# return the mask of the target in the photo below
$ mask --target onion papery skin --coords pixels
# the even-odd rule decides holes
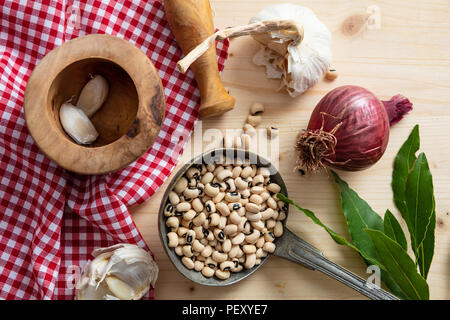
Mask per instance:
[[[356,171],[366,169],[378,161],[385,152],[389,139],[390,121],[384,103],[368,90],[362,87],[349,85],[336,88],[323,97],[313,111],[306,132],[302,135],[307,136],[311,133],[332,133],[336,141],[334,149],[317,156],[314,160],[322,163],[318,167],[325,165],[334,168],[349,171]],[[304,154],[305,150],[299,150],[300,139],[297,143],[297,149]],[[316,169],[319,167],[311,168],[306,169]]]

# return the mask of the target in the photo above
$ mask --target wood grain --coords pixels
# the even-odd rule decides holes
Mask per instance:
[[[279,81],[265,79],[263,69],[252,64],[252,58],[260,45],[250,38],[239,38],[231,41],[230,54],[222,76],[225,85],[236,99],[236,108],[220,117],[203,121],[201,125],[204,133],[209,129],[241,129],[251,104],[256,101],[265,103],[266,109],[260,129],[271,125],[280,128],[279,151],[279,168],[292,198],[301,205],[312,210],[328,225],[341,234],[348,236],[340,205],[338,190],[330,178],[324,173],[304,176],[292,170],[295,163],[294,144],[298,131],[307,125],[311,111],[323,95],[333,88],[346,84],[360,85],[374,92],[383,100],[400,93],[410,98],[415,109],[391,130],[390,141],[385,154],[377,164],[365,171],[354,173],[340,172],[341,176],[381,215],[389,208],[399,219],[399,213],[394,206],[390,184],[394,156],[416,123],[420,125],[421,149],[427,154],[434,179],[437,218],[435,254],[428,279],[431,299],[450,299],[450,159],[450,19],[450,1],[355,1],[345,0],[333,1],[291,0],[290,2],[310,7],[332,32],[333,66],[341,75],[334,82],[322,81],[300,97],[293,99],[283,92],[278,92]],[[161,270],[155,293],[157,299],[365,299],[361,295],[341,284],[317,272],[307,270],[288,261],[275,257],[270,258],[260,270],[247,279],[231,287],[221,288],[202,287],[187,280],[174,269],[163,250],[157,231],[157,213],[167,181],[150,201],[142,205],[132,208],[133,216],[139,229],[155,255]],[[364,263],[351,249],[335,244],[328,234],[292,208],[287,224],[291,230],[321,250],[325,256],[363,277],[368,277]],[[220,28],[247,23],[251,16],[263,8],[278,2],[266,0],[213,0],[212,4],[216,27]],[[365,15],[368,5],[376,5],[380,11],[381,29],[366,29],[349,32],[353,27],[342,24],[354,15]],[[183,156],[184,161],[202,150],[191,145]],[[204,147],[221,143],[218,138],[203,142]]]
[[[164,6],[167,18],[174,34],[180,46],[185,54],[188,53],[209,36],[214,33],[214,28],[211,8],[208,0],[164,0]],[[220,79],[216,58],[216,52],[214,47],[211,47],[200,57],[192,64],[191,68],[194,73],[200,91],[201,99],[201,104],[199,108],[199,114],[201,118],[205,118],[220,115],[234,108],[235,103],[235,99],[227,93]]]
[[[161,81],[150,59],[140,50],[130,43],[117,37],[95,34],[74,39],[51,51],[43,58],[34,70],[27,84],[24,103],[24,111],[28,129],[39,147],[49,158],[68,170],[83,174],[98,174],[107,173],[122,168],[135,160],[148,150],[158,135],[165,113],[165,99]],[[99,133],[99,138],[91,145],[78,145],[64,131],[59,120],[59,110],[62,104],[71,99],[75,105],[82,89],[89,80],[91,75],[101,74],[109,82],[109,93],[101,108],[90,118]]]

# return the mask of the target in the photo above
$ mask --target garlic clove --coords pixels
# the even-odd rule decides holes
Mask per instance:
[[[114,276],[110,276],[106,277],[105,281],[109,289],[113,294],[113,296],[114,296],[122,300],[132,300],[136,297],[135,296],[133,289],[123,281],[118,278]]]
[[[77,102],[77,106],[84,111],[87,116],[90,117],[100,108],[105,101],[107,97],[109,91],[109,87],[108,83],[106,79],[100,75],[95,75],[83,88],[80,94],[79,98]]]
[[[91,253],[95,258],[91,263],[77,286],[77,299],[131,299],[136,300],[142,298],[150,288],[151,284],[154,287],[159,271],[158,267],[149,253],[143,249],[135,245],[127,244],[118,244],[110,247],[96,249]]]
[[[60,120],[62,126],[66,133],[79,144],[89,144],[95,141],[99,135],[95,128],[89,119],[84,112],[80,109],[74,106],[71,103],[67,102],[62,104],[59,112]]]

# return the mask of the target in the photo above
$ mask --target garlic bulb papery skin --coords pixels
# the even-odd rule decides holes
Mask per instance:
[[[67,134],[79,144],[90,144],[94,142],[97,138],[99,134],[90,120],[84,112],[79,108],[73,105],[69,102],[64,102],[59,111],[60,123],[63,128]]]
[[[256,55],[253,60],[255,64],[265,66],[268,78],[281,78],[286,89],[292,97],[298,96],[312,86],[316,84],[329,69],[332,60],[331,47],[331,34],[327,28],[316,16],[313,11],[308,8],[302,6],[291,4],[280,4],[267,7],[260,12],[251,19],[249,23],[254,23],[269,20],[290,20],[298,24],[298,29],[303,28],[303,40],[296,44],[286,37],[286,31],[271,31],[270,34],[260,35],[253,35],[254,39],[262,44],[262,48]]]
[[[96,258],[90,262],[77,285],[76,295],[76,299],[81,300],[139,300],[147,293],[151,286],[154,286],[158,276],[159,268],[149,253],[143,249],[135,245],[129,244],[118,244],[113,246],[94,250],[92,255]]]

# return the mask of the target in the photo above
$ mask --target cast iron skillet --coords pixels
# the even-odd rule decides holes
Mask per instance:
[[[261,260],[260,264],[248,270],[244,269],[240,272],[231,274],[229,278],[225,280],[220,280],[215,277],[207,278],[197,271],[188,269],[183,265],[179,256],[177,256],[174,250],[168,246],[167,234],[170,230],[165,224],[164,208],[168,200],[168,195],[176,183],[191,166],[201,165],[202,161],[206,164],[212,161],[216,162],[227,161],[227,163],[232,164],[234,159],[248,159],[250,163],[269,168],[271,175],[270,179],[274,182],[281,186],[281,193],[288,196],[287,190],[284,182],[281,176],[275,167],[267,160],[251,152],[242,150],[232,149],[215,149],[217,150],[208,151],[194,158],[180,169],[172,180],[164,195],[159,212],[159,232],[165,250],[171,261],[178,271],[187,278],[199,284],[210,286],[224,286],[233,284],[244,279],[259,269],[270,256],[270,254]],[[340,266],[325,258],[320,251],[295,235],[285,226],[287,218],[283,222],[284,232],[282,236],[274,241],[276,248],[274,255],[276,255],[300,264],[309,269],[320,271],[356,290],[362,294],[372,299],[381,300],[395,300],[399,299],[383,289],[370,285],[363,279]],[[288,214],[288,210],[286,210],[286,217]]]

